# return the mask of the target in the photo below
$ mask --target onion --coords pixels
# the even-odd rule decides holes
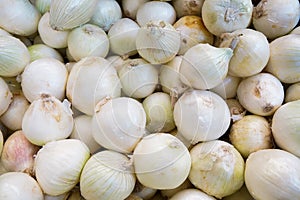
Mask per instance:
[[[41,146],[51,141],[56,140],[65,139],[70,135],[73,128],[73,121],[72,112],[70,108],[70,104],[66,99],[62,102],[53,96],[42,94],[40,98],[34,100],[26,111],[23,117],[22,125],[22,129],[26,138],[32,143]]]
[[[43,14],[49,11],[50,9],[51,4],[51,0],[35,0],[35,4],[34,4],[38,11],[42,14]]]
[[[300,157],[300,151],[299,147],[300,143],[300,134],[298,130],[300,128],[299,119],[300,121],[299,112],[300,106],[300,102],[298,99],[297,101],[293,101],[288,103],[286,103],[278,108],[275,112],[272,119],[272,126],[271,124],[272,131],[275,141],[275,142],[280,148],[290,152],[299,157]]]
[[[86,199],[102,199],[109,200],[124,199],[130,195],[134,188],[136,180],[136,178],[134,175],[134,170],[131,162],[128,157],[120,153],[112,151],[106,150],[95,154],[88,160],[83,169],[80,179],[80,189],[82,196]]]
[[[142,104],[135,100],[131,98],[125,97],[121,97],[117,98],[100,101],[97,105],[93,116],[92,123],[92,133],[94,138],[99,144],[107,149],[117,151],[123,153],[131,153],[139,141],[145,133],[146,119],[146,115],[144,110]]]
[[[244,108],[250,112],[257,115],[265,116],[269,116],[273,114],[276,110],[283,103],[284,97],[284,92],[283,87],[280,81],[274,76],[268,73],[261,73],[252,76],[242,80],[238,87],[237,92],[237,96],[239,101]]]
[[[231,116],[232,122],[235,122],[243,118],[245,115],[247,111],[239,102],[237,99],[233,98],[231,99],[226,99],[225,101],[227,104],[229,108]]]
[[[160,192],[162,195],[163,196],[168,198],[168,199],[170,198],[181,191],[191,188],[195,188],[194,187],[190,181],[188,180],[190,179],[186,179],[181,185],[173,189],[165,190],[160,190]]]
[[[237,90],[238,86],[242,79],[238,77],[232,76],[228,75],[223,79],[222,83],[221,83],[215,87],[211,88],[210,91],[214,92],[220,96],[224,99],[227,99],[236,97]]]
[[[10,33],[0,27],[0,36],[12,36]]]
[[[35,155],[40,148],[38,146],[34,145],[31,143],[29,141],[21,130],[15,132],[11,135],[8,138],[5,142],[3,147],[3,151],[1,157],[1,162],[3,166],[7,171],[24,172],[29,174],[33,174],[34,158]]]
[[[2,152],[4,140],[2,131],[0,129],[0,157]],[[1,164],[2,166],[2,163]]]
[[[214,35],[219,36],[223,33],[230,32],[248,27],[251,21],[253,8],[252,2],[251,0],[231,1],[225,0],[227,1],[221,0],[205,0],[202,7],[202,15],[203,21],[207,29]]]
[[[191,168],[189,175],[189,179],[193,185],[197,188],[210,195],[219,198],[230,195],[237,191],[241,188],[244,183],[244,162],[243,158],[237,150],[230,144],[226,142],[220,140],[208,141],[210,142],[199,143],[190,150],[190,154],[192,159],[192,163]]]
[[[300,100],[300,82],[299,82],[297,83],[296,83],[289,85],[285,92],[285,102],[289,102],[297,100]]]
[[[270,39],[274,39],[281,36],[288,34],[297,24],[299,20],[300,10],[300,6],[298,0],[261,0],[258,4],[253,10],[253,25],[256,30],[261,32],[265,35]]]
[[[122,3],[123,13],[126,17],[128,17],[134,20],[136,19],[136,14],[139,7],[150,0],[122,0],[121,5]]]
[[[35,44],[28,47],[28,50],[30,54],[30,62],[32,62],[39,59],[44,58],[53,58],[62,62],[64,62],[63,58],[60,53],[56,50],[55,49],[43,44]]]
[[[300,175],[299,173],[300,169],[300,159],[292,154],[282,150],[276,149],[267,149],[265,150],[260,150],[251,154],[248,158],[246,162],[245,175],[245,182],[248,189],[251,195],[256,199],[272,200],[277,199],[300,199],[300,187],[299,189]]]
[[[134,189],[132,193],[131,194],[138,198],[138,197],[142,199],[140,200],[147,200],[152,199],[153,196],[157,193],[157,189],[150,188],[145,186],[140,183],[141,182],[136,181]]]
[[[60,100],[61,100],[65,97],[65,93],[68,74],[67,70],[64,64],[58,60],[53,58],[42,58],[32,62],[28,65],[26,67],[21,77],[21,84],[24,95],[28,100],[30,102],[31,102],[38,98],[42,93],[46,93],[50,95],[54,96]]]
[[[73,139],[67,139],[63,140],[49,142],[42,147],[38,152],[36,157],[34,166],[36,178],[38,182],[45,194],[54,195],[60,195],[70,191],[79,181],[81,172],[85,164],[90,157],[90,153],[87,146],[79,140]]]
[[[12,101],[13,96],[6,82],[0,77],[0,103],[1,101],[0,106],[0,115],[1,115],[8,109],[10,104]]]
[[[195,90],[189,90],[184,93],[178,100],[175,104],[174,109],[174,120],[178,130],[186,140],[187,139],[190,143],[195,144],[201,141],[206,141],[218,139],[220,137],[226,132],[229,127],[230,123],[230,113],[227,105],[221,97],[214,93],[209,91]]]
[[[97,56],[104,57],[108,54],[109,50],[109,40],[107,35],[104,31],[104,30],[99,27],[95,25],[89,24],[85,24],[81,26],[72,30],[69,34],[68,39],[67,37],[68,48],[70,55],[76,60],[74,61],[78,61],[83,58],[91,56]]]
[[[206,43],[207,44],[198,44],[192,47],[184,54],[180,67],[179,71],[182,76],[180,77],[182,82],[187,85],[196,89],[210,89],[222,83],[223,79],[227,76],[229,61],[233,55],[233,51],[229,48],[218,48],[213,46]]]
[[[242,156],[246,158],[252,153],[261,149],[267,149],[273,147],[273,137],[272,137],[270,124],[268,122],[264,117],[255,115],[247,115],[232,125],[230,131],[229,136],[231,143],[240,152]]]
[[[162,133],[155,133],[144,137],[137,145],[133,153],[133,162],[136,175],[140,183],[148,187],[156,189],[173,189],[177,187],[183,183],[186,179],[189,173],[191,165],[191,159],[188,150],[182,142],[174,136],[170,134]]]
[[[145,26],[148,23],[152,21],[163,21],[169,24],[173,24],[175,22],[176,18],[176,14],[175,10],[172,5],[166,2],[156,1],[151,1],[143,3],[140,7],[139,5],[139,7],[136,14],[136,19],[137,23],[141,26]]]
[[[121,94],[121,89],[118,76],[116,71],[109,61],[103,58],[99,57],[86,57],[78,62],[73,66],[68,79],[66,91],[66,95],[71,102],[74,107],[80,111],[88,115],[93,115],[94,113],[95,105],[100,101],[108,96],[112,98],[119,97]]]
[[[6,173],[1,175],[0,178],[0,199],[23,199],[38,200],[42,200],[44,199],[42,190],[36,180],[27,174],[26,173],[18,172],[8,172]]]
[[[176,12],[177,18],[181,18],[180,17],[192,15],[201,16],[202,7],[204,2],[204,0],[173,0],[172,3],[173,6]]]
[[[193,199],[210,200],[217,200],[214,197],[210,196],[207,194],[197,189],[196,189],[190,188],[192,189],[185,189],[180,191],[170,198],[170,200],[188,200]]]

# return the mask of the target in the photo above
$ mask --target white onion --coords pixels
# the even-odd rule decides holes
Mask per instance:
[[[194,188],[194,187],[191,182],[190,182],[188,178],[182,183],[182,184],[177,187],[173,189],[165,190],[160,190],[160,192],[162,195],[163,196],[169,198],[170,198],[176,194],[177,193],[183,190],[189,189],[190,188]]]
[[[262,32],[267,37],[270,39],[274,39],[281,36],[288,34],[297,24],[299,20],[300,10],[299,0],[261,0],[258,4],[253,10],[253,15],[252,19],[254,28],[258,31]]]
[[[180,48],[180,35],[170,23],[160,20],[155,21],[151,21],[146,24],[139,29],[136,38],[136,47],[138,52],[140,56],[149,62],[153,64],[160,64],[168,62],[172,60],[177,54]],[[157,1],[151,1],[154,3]]]
[[[173,0],[172,3],[173,6],[176,12],[177,18],[183,17],[184,16],[188,16],[192,15],[201,16],[202,7],[204,2],[204,0]]]
[[[0,106],[0,115],[2,115],[7,110],[9,106],[12,101],[13,96],[6,82],[0,77],[0,103],[1,101]]]
[[[269,116],[273,114],[279,106],[283,103],[284,97],[284,92],[283,87],[280,81],[274,76],[268,73],[260,73],[249,77],[242,80],[239,85],[237,91],[237,96],[239,101],[244,108],[250,112],[257,115],[265,116]]]
[[[139,7],[150,0],[122,0],[121,3],[123,11],[123,13],[125,16],[130,18],[134,20],[136,19],[136,14]]]
[[[40,19],[41,15],[34,5],[33,5],[27,0],[3,0],[1,1],[0,10],[1,10],[0,17],[0,27],[13,34],[25,36],[28,36],[33,34],[38,31],[37,30],[38,23]]]
[[[107,149],[117,151],[123,153],[128,153],[132,152],[139,140],[143,137],[145,133],[146,119],[146,115],[144,110],[142,104],[135,100],[131,98],[125,97],[122,97],[109,100],[104,100],[99,102],[96,107],[95,113],[92,120],[92,133],[94,138],[99,144]]]
[[[70,138],[74,139],[78,139],[85,143],[88,147],[90,151],[92,154],[94,153],[102,147],[97,143],[93,137],[92,132],[92,117],[87,115],[80,115],[74,118],[74,125],[73,130],[70,136]]]
[[[140,200],[147,200],[151,199],[157,192],[157,189],[150,188],[145,186],[140,183],[141,182],[136,181],[135,187],[132,193],[132,195],[136,196],[138,198],[138,197],[142,199]],[[135,199],[138,200],[139,200],[139,199]],[[134,200],[133,198],[132,200]]]
[[[156,1],[148,1],[150,2],[146,2],[139,7],[136,14],[136,19],[137,23],[141,26],[145,26],[148,23],[152,21],[156,21],[158,20],[163,21],[167,23],[172,24],[175,22],[176,18],[176,12],[172,5],[166,2]]]
[[[24,95],[27,99],[31,102],[38,98],[43,93],[47,94],[52,95],[61,100],[65,97],[65,93],[68,74],[67,70],[64,64],[56,59],[52,58],[43,58],[36,60],[27,65],[21,77],[21,84]]]
[[[246,162],[245,175],[245,182],[248,189],[251,195],[255,199],[271,200],[294,199],[300,199],[300,189],[299,185],[300,181],[300,159],[292,154],[282,150],[276,149],[269,149],[265,150],[262,150],[252,153],[248,158]]]
[[[34,4],[37,9],[42,15],[50,10],[51,2],[51,0],[35,0],[35,3]]]
[[[49,20],[50,20],[50,16],[49,12],[46,12],[41,18],[38,25],[38,29],[39,35],[44,43],[53,48],[64,48],[68,46],[67,41],[68,36],[70,31],[69,30],[65,31],[54,30],[50,25]]]
[[[66,95],[71,102],[74,107],[80,111],[84,113],[89,115],[93,115],[95,106],[98,102],[108,96],[112,98],[119,97],[121,94],[121,89],[118,76],[116,71],[109,61],[103,58],[99,57],[86,57],[78,62],[73,66],[68,79],[66,91]]]
[[[12,101],[9,106],[5,113],[2,114],[0,118],[0,121],[8,128],[13,131],[20,130],[22,127],[22,120],[25,113],[30,104],[26,98],[21,94],[14,94],[12,98]]]
[[[128,158],[128,157],[120,153],[106,150],[95,154],[88,160],[83,169],[80,179],[80,191],[82,195],[86,199],[102,199],[109,200],[124,199],[130,195],[134,188],[136,180],[132,163]]]
[[[4,199],[15,200],[19,199],[42,200],[44,199],[42,190],[36,180],[27,174],[26,173],[18,172],[9,172],[2,174],[0,177],[0,199]]]
[[[235,122],[241,119],[245,116],[247,111],[239,102],[236,98],[232,98],[230,99],[226,99],[225,101],[227,104],[229,108],[231,116],[232,122]]]
[[[121,19],[122,15],[122,11],[120,7],[120,6],[116,0],[97,0],[97,4],[93,13],[93,15],[90,20],[89,23],[94,24],[98,26],[104,30],[104,31],[108,31],[114,23],[120,19]]]
[[[108,34],[110,45],[110,51],[118,55],[123,56],[129,56],[133,55],[137,53],[136,46],[136,37],[138,32],[139,26],[136,22],[131,19],[127,18],[122,18],[114,23],[111,27],[108,32]]]
[[[91,18],[94,13],[97,3],[98,0],[68,0],[64,1],[58,0],[53,0],[51,1],[50,12],[50,20],[49,22],[51,26],[54,30],[69,30],[79,26],[88,22]]]
[[[1,156],[2,150],[3,149],[4,137],[3,137],[3,134],[2,131],[0,130],[0,156]],[[3,166],[1,162],[1,166]],[[1,173],[0,174],[1,175]],[[4,168],[4,167],[3,167]],[[1,172],[2,172],[2,171]]]
[[[148,187],[156,189],[173,189],[177,187],[185,181],[189,173],[191,165],[191,158],[188,150],[182,142],[174,136],[170,134],[164,133],[155,133],[144,137],[137,145],[133,153],[133,162],[136,175],[139,182]]]
[[[26,111],[23,117],[22,125],[22,129],[27,139],[32,143],[41,146],[45,144],[50,141],[64,139],[70,135],[73,128],[73,121],[72,112],[70,108],[70,103],[65,99],[63,103],[53,96],[42,94],[40,98],[34,100]]]
[[[220,84],[210,89],[210,91],[214,92],[219,95],[224,99],[234,98],[236,95],[238,86],[242,79],[238,77],[232,76],[231,76],[227,74],[227,75]]]
[[[106,57],[109,51],[109,40],[107,35],[104,31],[104,30],[99,27],[95,25],[90,24],[86,24],[72,30],[69,34],[67,42],[68,42],[68,49],[71,56],[77,61],[85,57],[91,56],[95,56]]]
[[[289,85],[285,92],[285,102],[295,101],[296,100],[300,100],[300,82],[299,82],[297,83],[296,83]]]
[[[300,102],[298,99],[297,101],[293,101],[288,103],[286,103],[278,108],[275,112],[272,119],[272,127],[271,125],[273,135],[275,140],[275,142],[280,148],[290,152],[299,157],[300,157],[300,151],[299,147],[300,143],[300,134],[298,130],[300,126],[299,123],[300,118],[299,116]]]
[[[119,68],[118,74],[120,81],[122,85],[122,91],[128,96],[134,98],[144,98],[148,96],[153,93],[158,83],[158,73],[154,66],[143,59],[139,58],[135,58],[137,59],[131,59],[127,61],[125,61],[120,69]]]
[[[220,45],[222,47],[228,47],[233,49],[233,55],[230,60],[228,74],[232,76],[242,77],[246,77],[257,74],[262,71],[267,64],[270,56],[270,50],[269,43],[265,35],[258,31],[251,29],[240,29],[229,33],[225,33],[221,35],[223,40]]]
[[[179,71],[182,76],[180,77],[182,82],[187,85],[196,89],[210,89],[222,83],[223,80],[226,76],[228,71],[229,61],[233,55],[233,51],[229,48],[218,48],[213,46],[206,43],[207,44],[198,44],[192,47],[184,54],[180,67]]]
[[[19,130],[10,135],[7,139],[4,144],[2,153],[1,158],[1,162],[4,168],[8,171],[22,172],[27,173],[31,175],[33,174],[34,158],[35,154],[37,153],[40,148],[29,141],[21,130]]]
[[[79,181],[81,172],[85,164],[90,157],[90,153],[88,147],[84,143],[79,140],[73,139],[64,139],[66,140],[61,140],[49,142],[42,147],[38,152],[36,156],[34,165],[35,173],[37,180],[39,184],[45,193],[51,195],[60,195],[70,191]]]
[[[0,27],[0,36],[11,36],[11,34],[5,30]]]
[[[0,76],[9,77],[15,76],[19,74],[24,70],[25,66],[29,63],[30,59],[30,55],[28,50],[26,46],[17,38],[12,36],[0,36],[0,46],[1,50],[0,55]]]
[[[218,139],[220,137],[226,132],[229,127],[230,123],[230,113],[228,107],[226,103],[221,97],[214,93],[209,91],[195,90],[188,90],[181,96],[175,104],[174,109],[174,120],[178,130],[182,135],[185,138],[193,144],[195,144],[201,141],[206,141]]]
[[[216,200],[215,198],[205,193],[200,190],[192,188],[191,189],[187,189],[183,190],[180,191],[170,198],[170,200],[190,200],[194,199],[209,200]]]
[[[193,185],[197,188],[210,195],[219,198],[219,199],[234,193],[240,189],[244,183],[244,168],[245,166],[243,158],[237,150],[230,144],[226,142],[220,140],[208,141],[210,142],[199,143],[190,150],[192,162],[191,171],[190,169],[189,179]]]
[[[202,18],[205,25],[208,30],[214,35],[219,36],[223,33],[230,32],[248,27],[251,21],[253,8],[252,1],[250,0],[231,1],[225,0],[227,1],[221,0],[205,0],[202,7]]]
[[[62,62],[64,62],[62,55],[55,49],[48,46],[44,44],[35,44],[28,47],[28,50],[30,54],[30,62],[32,62],[38,59],[45,58],[53,58]]]

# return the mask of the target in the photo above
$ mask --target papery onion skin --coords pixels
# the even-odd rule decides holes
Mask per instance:
[[[136,179],[131,161],[123,154],[112,151],[106,150],[95,154],[88,160],[83,169],[80,179],[80,191],[83,197],[88,200],[98,199],[113,200],[120,199],[124,199],[130,195],[133,190],[135,185]]]
[[[289,102],[284,104],[277,109],[274,114],[272,119],[272,123],[271,127],[275,142],[280,148],[289,152],[299,157],[300,157],[300,151],[299,147],[300,143],[300,132],[298,131],[300,127],[300,118],[299,114],[300,104],[300,100],[296,100],[296,101]]]
[[[291,101],[300,100],[300,82],[298,83],[291,84],[290,87],[289,85],[285,92],[285,101],[286,103]]]
[[[26,173],[18,172],[9,172],[2,174],[0,177],[0,199],[6,199],[15,200],[19,199],[42,200],[44,199],[43,193],[39,185],[36,180],[27,174]]]
[[[0,46],[1,50],[0,55],[0,76],[7,77],[12,77],[17,75],[21,73],[29,62],[30,60],[30,55],[28,50],[24,43],[23,43],[17,38],[13,36],[0,36]]]
[[[62,30],[69,30],[79,26],[88,22],[91,18],[94,12],[97,2],[97,0],[69,0],[65,1],[57,0],[52,0],[50,8],[50,24],[53,29],[61,31]]]
[[[185,16],[192,15],[201,16],[202,7],[204,2],[204,0],[173,0],[172,3],[173,6],[176,12],[177,18],[179,18]]]
[[[40,13],[43,14],[49,11],[50,10],[51,2],[53,0],[36,0],[34,6],[35,4],[35,6]]]
[[[4,80],[4,79],[0,77],[0,102],[1,100],[0,107],[0,115],[1,115],[7,110],[9,106],[12,101],[13,95],[10,90],[7,84]]]
[[[39,184],[45,193],[54,196],[63,194],[70,191],[79,181],[81,172],[85,164],[90,157],[90,153],[88,147],[84,143],[79,140],[75,139],[65,139],[61,140],[49,142],[40,149],[37,154],[35,160],[34,168],[36,177]]]
[[[255,152],[250,155],[246,161],[245,174],[245,183],[249,192],[254,199],[274,200],[291,199],[300,199],[300,187],[299,189],[300,175],[299,173],[300,169],[300,159],[294,155],[285,151],[277,149],[266,149]]]
[[[210,200],[216,200],[215,198],[205,193],[200,190],[193,188],[189,189],[182,190],[178,192],[171,197],[170,200],[188,200],[193,199]]]

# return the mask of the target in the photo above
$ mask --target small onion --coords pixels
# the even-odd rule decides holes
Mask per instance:
[[[285,97],[285,102],[289,102],[297,100],[300,100],[300,82],[299,82],[297,83],[296,83],[289,85],[285,92],[286,92]]]
[[[185,138],[193,144],[195,144],[201,141],[206,141],[218,139],[220,137],[226,132],[229,127],[230,123],[230,113],[227,105],[221,97],[214,93],[209,91],[195,90],[188,90],[181,96],[175,104],[174,109],[174,120],[178,130],[182,135]]]
[[[176,12],[172,5],[166,2],[158,1],[148,1],[150,2],[146,2],[139,7],[136,14],[136,19],[137,23],[141,26],[145,26],[148,23],[152,21],[159,21],[157,20],[163,21],[167,23],[172,24],[175,22],[176,18]]]
[[[210,91],[214,92],[219,95],[224,99],[234,98],[236,95],[238,86],[242,79],[238,77],[228,75],[223,79],[222,83],[221,83],[215,87],[211,88]]]
[[[217,0],[205,0],[202,7],[202,18],[205,25],[208,30],[214,35],[219,36],[223,33],[230,32],[248,27],[251,21],[253,8],[252,1],[250,0],[231,1]]]
[[[194,46],[199,43],[204,43],[213,44],[214,38],[213,34],[210,33],[205,27],[201,18],[197,16],[183,16],[176,21],[174,25],[173,25],[176,30],[176,31],[180,32],[181,40],[181,44],[180,49],[178,53],[179,55],[183,55],[187,50],[193,46]]]
[[[210,200],[216,200],[215,198],[205,193],[200,190],[192,188],[190,189],[185,189],[181,191],[180,191],[170,198],[170,200],[189,200],[193,199]]]
[[[5,113],[4,113],[1,115],[0,120],[6,127],[13,131],[20,130],[22,127],[22,120],[24,115],[30,104],[26,98],[21,94],[14,94],[12,98],[12,101],[9,106]]]
[[[13,96],[6,82],[0,77],[0,103],[1,101],[0,106],[0,115],[1,115],[8,109],[11,102],[12,102]]]
[[[67,41],[68,45],[68,49],[71,56],[77,61],[85,57],[91,56],[95,56],[106,57],[109,51],[109,40],[107,35],[104,31],[104,30],[99,27],[95,25],[89,24],[85,24],[72,30],[69,34]]]
[[[58,0],[53,0],[51,1],[50,12],[50,18],[49,22],[51,27],[55,30],[69,30],[86,23],[90,20],[94,13],[98,0],[68,0],[64,1]]]
[[[66,139],[62,140],[49,142],[42,147],[38,152],[36,156],[34,165],[35,173],[37,180],[39,184],[45,193],[51,195],[60,195],[70,191],[79,181],[81,172],[85,164],[90,157],[90,153],[87,146],[79,140],[73,139]]]
[[[38,11],[42,14],[43,14],[49,11],[50,10],[51,2],[53,0],[35,0],[35,4],[34,4]]]
[[[128,153],[132,152],[136,145],[145,133],[146,119],[146,115],[144,110],[142,104],[135,100],[131,98],[125,97],[121,97],[108,100],[104,99],[97,104],[93,117],[92,122],[92,133],[95,140],[102,146],[108,149],[117,151],[123,153]]]
[[[133,153],[133,162],[136,175],[140,183],[148,187],[156,189],[173,189],[177,187],[185,181],[189,173],[191,165],[191,158],[189,154],[188,150],[182,142],[174,136],[170,134],[164,133],[155,133],[144,137],[137,145]]]
[[[54,58],[42,58],[32,62],[26,66],[24,71],[21,76],[21,84],[24,95],[27,99],[31,102],[38,98],[42,93],[46,93],[52,95],[61,100],[65,97],[65,93],[68,74],[67,70],[64,64],[60,61]]]
[[[122,18],[113,24],[108,32],[108,34],[110,45],[110,51],[118,55],[123,56],[129,56],[133,55],[137,53],[136,46],[136,38],[139,28],[140,28],[138,24],[134,21],[128,18]]]
[[[177,18],[179,18],[185,16],[192,15],[201,16],[202,7],[204,2],[204,0],[173,0],[172,3],[173,6],[176,12]]]
[[[246,77],[257,74],[262,71],[267,64],[270,56],[270,50],[269,43],[265,35],[258,31],[250,29],[240,29],[230,33],[225,33],[221,35],[223,40],[220,45],[220,47],[228,47],[233,49],[233,55],[229,63],[229,67],[228,74],[232,76],[242,77]]]
[[[155,21],[151,21],[146,24],[139,29],[136,40],[136,47],[138,52],[140,56],[149,62],[153,64],[160,64],[168,62],[172,60],[177,54],[180,48],[180,35],[170,23],[160,20]],[[157,1],[151,1],[154,3]]]
[[[41,146],[45,144],[50,141],[63,139],[68,137],[70,135],[73,128],[73,121],[72,112],[70,108],[70,103],[65,99],[63,103],[53,96],[42,94],[39,99],[34,100],[26,111],[23,117],[22,124],[22,129],[27,139],[32,143]]]
[[[219,198],[232,194],[240,189],[244,183],[244,168],[245,166],[243,158],[237,150],[230,144],[226,142],[219,140],[216,140],[207,142],[200,143],[193,147],[190,151],[192,162],[191,169],[189,175],[189,179],[193,185],[197,188],[210,195]]]
[[[90,20],[89,23],[94,24],[98,26],[104,30],[104,31],[108,31],[114,23],[120,19],[121,19],[122,15],[122,12],[120,6],[116,0],[97,0],[97,4],[94,11],[93,15]]]
[[[141,182],[136,181],[136,183],[133,191],[132,194],[133,195],[137,197],[140,197],[141,199],[142,200],[147,200],[151,199],[157,192],[157,189],[150,188],[145,186],[140,183]]]
[[[92,115],[94,114],[95,105],[101,100],[108,96],[112,98],[119,97],[121,94],[121,89],[118,76],[116,71],[109,61],[103,58],[99,57],[86,57],[78,62],[73,66],[68,79],[66,91],[66,95],[71,102],[74,107],[85,114]]]
[[[182,82],[180,78],[181,74],[179,73],[180,67],[182,60],[182,56],[175,56],[170,62],[166,63],[160,67],[159,78],[160,85],[162,86],[162,90],[166,93],[170,94],[173,97],[177,97],[181,95],[184,91],[188,89],[188,86],[187,86]]]
[[[286,103],[278,108],[275,112],[272,119],[272,126],[271,124],[272,131],[275,141],[275,142],[280,148],[290,152],[299,157],[300,157],[300,151],[299,147],[300,143],[300,132],[298,131],[300,127],[300,119],[299,114],[300,104],[300,100],[296,100],[298,101],[294,101]]]
[[[222,83],[223,80],[226,76],[228,71],[229,61],[233,55],[233,51],[229,48],[218,48],[213,46],[206,43],[207,44],[198,44],[192,47],[184,54],[180,67],[179,71],[181,75],[181,81],[185,84],[190,86],[196,89],[210,89]]]
[[[85,199],[102,199],[109,200],[124,199],[130,195],[134,188],[136,180],[132,163],[127,156],[117,152],[106,150],[107,151],[102,151],[91,156],[91,157],[87,162],[84,167],[80,179],[80,191],[82,195]]]
[[[168,198],[169,199],[177,193],[183,190],[189,189],[190,188],[194,188],[194,187],[191,182],[190,182],[188,178],[181,184],[181,185],[173,189],[165,190],[160,190],[160,192],[162,195],[163,196]]]
[[[122,85],[122,91],[128,96],[134,98],[144,98],[148,96],[153,93],[158,83],[158,73],[154,66],[143,59],[139,58],[135,58],[137,59],[131,59],[127,61],[125,61],[120,69],[119,68],[118,74],[120,81]]]
[[[39,185],[36,180],[27,174],[26,173],[18,172],[9,172],[2,174],[0,177],[0,199],[15,200],[19,199],[42,200],[44,199],[43,193]]]
[[[94,153],[102,147],[97,143],[93,137],[92,132],[92,117],[87,115],[80,115],[74,118],[74,125],[73,130],[70,136],[70,138],[74,139],[78,139],[85,143],[88,147],[90,151],[92,154]]]
[[[0,11],[1,9],[0,18],[0,27],[13,34],[25,36],[28,36],[33,34],[38,31],[37,30],[38,23],[40,19],[41,15],[34,5],[31,4],[30,1],[26,0],[2,0],[1,2]]]
[[[260,150],[251,154],[248,158],[246,162],[245,175],[245,183],[251,195],[256,199],[272,200],[293,199],[300,199],[300,187],[299,189],[300,175],[299,173],[300,169],[300,159],[292,154],[282,150],[276,149],[267,149],[265,150]]]
[[[3,166],[7,171],[24,172],[29,174],[33,174],[34,158],[35,154],[37,153],[40,148],[29,141],[21,130],[19,130],[10,135],[5,142],[3,147],[3,151],[1,157],[1,162]]]
[[[261,73],[254,75],[242,80],[239,85],[237,91],[237,96],[240,103],[245,109],[254,114],[264,116],[269,116],[273,114],[276,110],[283,103],[284,97],[284,90],[282,85],[280,81],[274,76],[268,73]]]
[[[134,20],[136,19],[136,14],[139,7],[150,0],[122,0],[122,6],[123,12],[125,16],[130,18]]]
[[[64,62],[63,58],[59,52],[53,48],[50,47],[44,44],[35,44],[28,47],[28,50],[30,54],[30,62],[32,62],[39,59],[44,58],[53,58],[62,62]]]
[[[300,70],[299,66],[300,58],[300,35],[294,34],[289,34],[291,35],[286,35],[278,38],[274,40],[270,43],[270,58],[268,63],[264,71],[271,73],[278,78],[281,82],[286,83],[295,83],[300,81]]]
[[[10,77],[15,76],[19,74],[24,70],[25,66],[29,63],[30,59],[30,55],[28,50],[26,46],[17,38],[12,36],[0,36],[0,49],[1,47],[0,56],[0,76]]]
[[[41,18],[38,25],[38,29],[39,35],[42,41],[50,47],[55,48],[64,48],[68,46],[67,41],[68,36],[70,31],[69,30],[65,31],[54,30],[49,24],[50,16],[49,12],[46,12]]]
[[[270,39],[274,39],[281,36],[288,34],[297,24],[299,20],[300,10],[300,5],[298,0],[261,0],[258,4],[253,10],[253,25],[256,30],[261,32]]]
[[[268,149],[273,147],[273,143],[270,124],[268,122],[264,117],[255,115],[247,115],[232,125],[230,131],[229,136],[231,144],[239,151],[244,158],[246,158],[252,153],[261,149]]]
[[[171,98],[168,94],[161,92],[155,92],[144,99],[142,103],[146,114],[147,120],[146,129],[151,132],[153,133],[158,132],[168,132],[174,129],[175,127],[173,116],[173,111],[171,102]]]

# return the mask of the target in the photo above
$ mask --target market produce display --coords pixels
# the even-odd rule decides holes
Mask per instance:
[[[0,0],[0,200],[192,200],[300,200],[300,4],[298,0],[49,0]]]

